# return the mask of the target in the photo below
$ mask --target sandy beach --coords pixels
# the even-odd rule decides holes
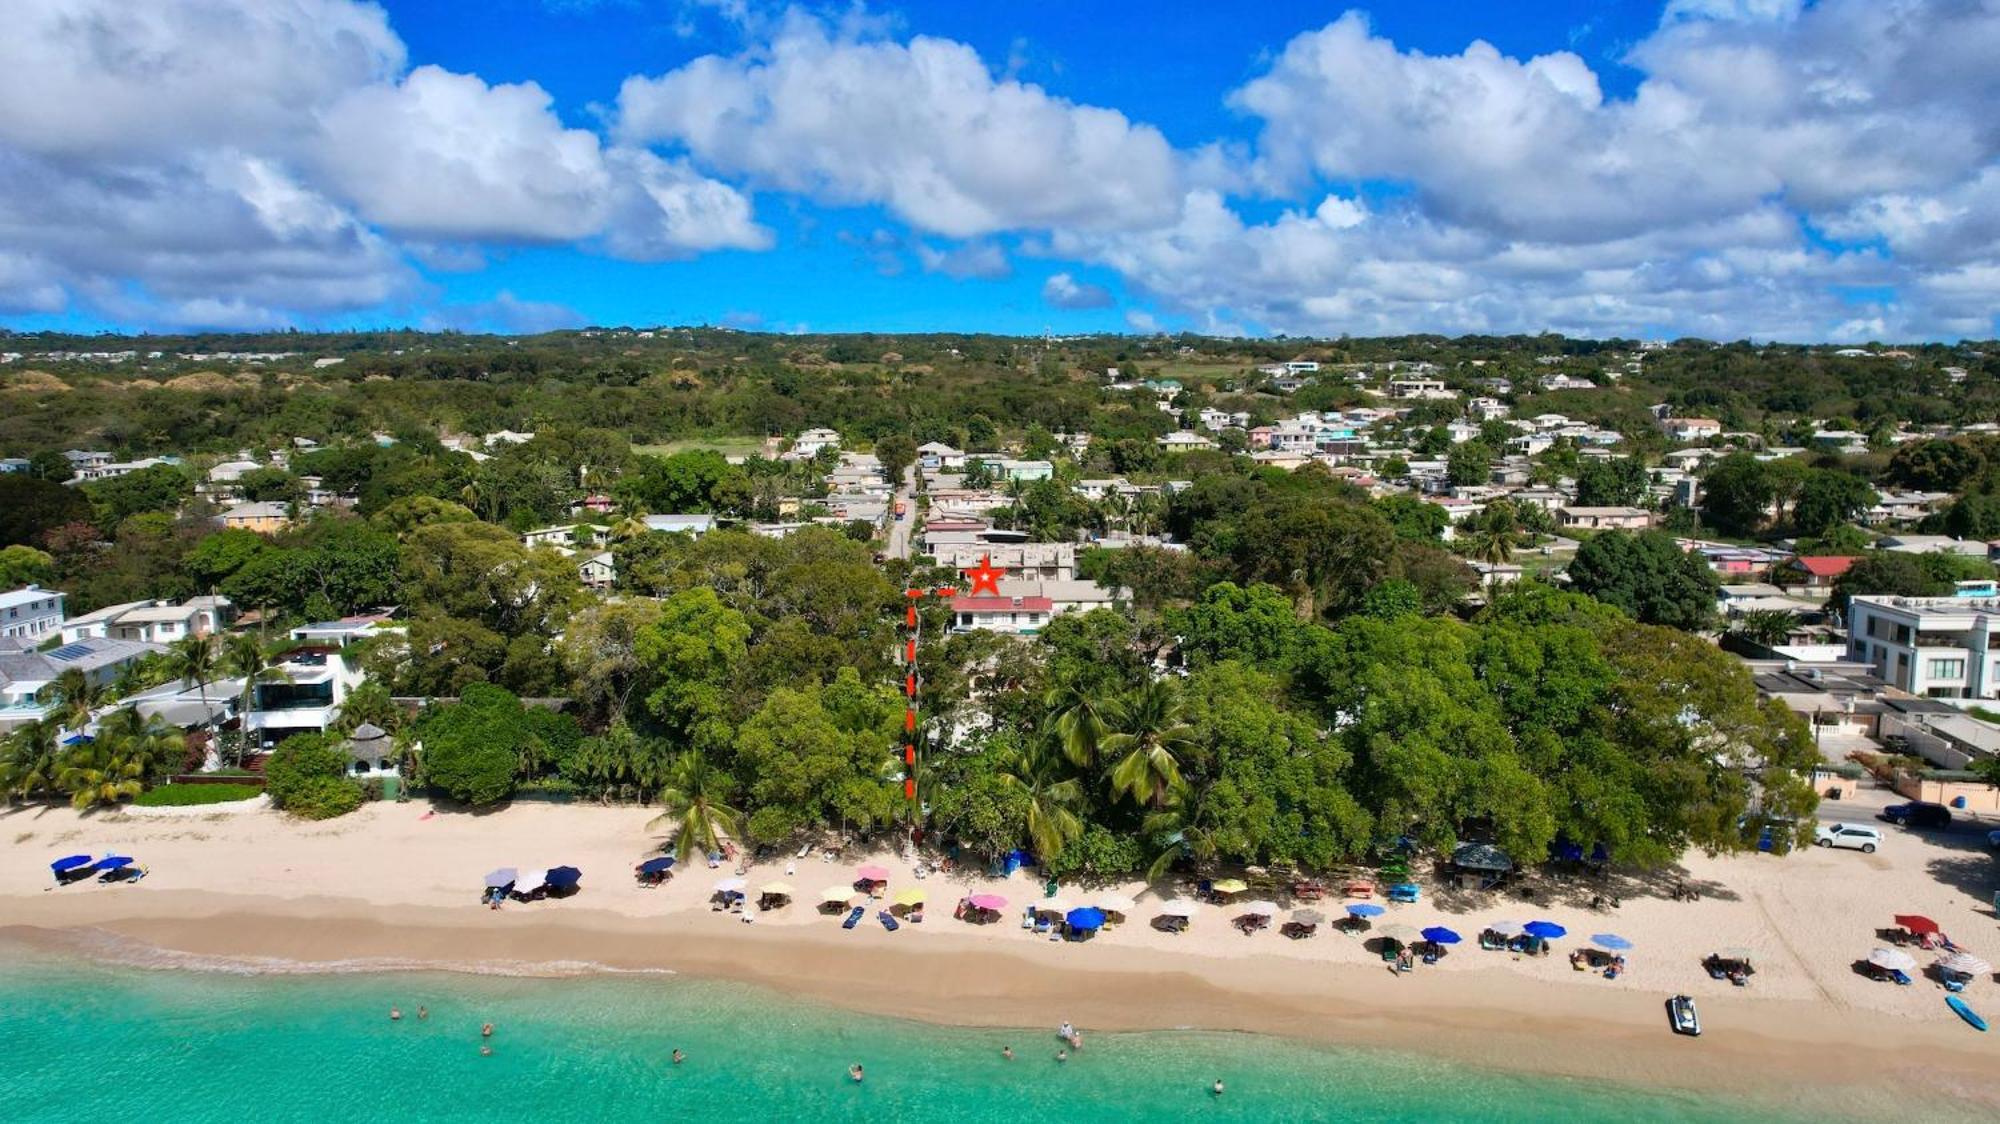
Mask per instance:
[[[2000,944],[1992,910],[1975,898],[1991,859],[1963,844],[1899,832],[1879,855],[1817,850],[1789,857],[1688,858],[1682,877],[1703,891],[1699,902],[1628,892],[1617,909],[1591,910],[1582,892],[1532,901],[1481,893],[1450,894],[1390,908],[1382,923],[1452,926],[1468,938],[1439,963],[1396,976],[1359,939],[1328,930],[1296,942],[1271,929],[1246,937],[1229,925],[1230,910],[1204,904],[1185,935],[1151,929],[1160,895],[1137,884],[1118,888],[1139,901],[1130,921],[1084,943],[1054,942],[1021,929],[1018,907],[1041,896],[1039,883],[933,874],[920,883],[896,855],[807,856],[751,866],[749,884],[782,878],[806,900],[748,923],[708,908],[711,886],[734,869],[710,870],[698,859],[663,888],[635,887],[630,867],[660,847],[645,810],[526,804],[480,815],[379,803],[331,824],[298,823],[273,812],[154,820],[36,808],[0,813],[10,861],[0,865],[0,934],[138,963],[259,969],[428,967],[527,972],[660,969],[755,984],[857,1010],[960,1025],[1039,1026],[1065,1018],[1098,1030],[1189,1028],[1253,1031],[1348,1044],[1423,1051],[1492,1067],[1693,1089],[1771,1093],[1805,1084],[1823,1096],[1907,1087],[2000,1111],[2000,1040],[1965,1028],[1927,978],[1900,989],[1855,972],[1894,912],[1933,916],[1959,944],[1992,959]],[[892,890],[921,884],[931,895],[931,919],[889,934],[871,919],[852,932],[811,907],[822,887],[849,882],[863,860],[890,867]],[[578,897],[489,910],[477,904],[482,875],[499,865],[533,869],[562,863],[586,872]],[[139,885],[49,888],[48,858],[71,851],[134,854],[150,871]],[[1550,918],[1571,930],[1553,957],[1527,958],[1478,950],[1472,938],[1488,919]],[[1615,982],[1573,969],[1563,953],[1604,931],[1632,940],[1629,974]],[[1751,949],[1758,972],[1744,990],[1708,978],[1699,962],[1708,952],[1731,945]],[[979,927],[952,920],[951,905],[968,891],[999,892],[1011,901],[1003,922]],[[1707,1033],[1696,1041],[1668,1034],[1661,1005],[1675,991],[1698,997]],[[1972,984],[1970,1001],[2000,1016],[2000,992],[1990,980]],[[1080,902],[1088,891],[1065,885],[1062,896]]]

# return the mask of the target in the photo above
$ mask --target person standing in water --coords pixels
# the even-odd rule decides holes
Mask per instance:
[[[420,1005],[417,1016],[420,1021],[425,1021],[428,1017],[428,1011],[427,1006]]]
[[[494,1024],[491,1022],[485,1022],[482,1027],[481,1034],[483,1038],[491,1038],[494,1032]]]
[[[388,1015],[391,1021],[400,1021],[402,1016],[399,1007],[393,1005]]]
[[[679,1065],[683,1062],[685,1055],[679,1048],[675,1048],[672,1052],[672,1064]]]
[[[1214,1095],[1219,1096],[1224,1093],[1224,1082],[1219,1078],[1214,1081],[1212,1089]]]
[[[1003,1058],[1010,1061],[1014,1059],[1014,1054],[1010,1045],[1003,1046],[1002,1053]]]
[[[864,1075],[863,1066],[859,1063],[850,1066],[849,1075],[853,1082],[858,1084],[864,1081]]]

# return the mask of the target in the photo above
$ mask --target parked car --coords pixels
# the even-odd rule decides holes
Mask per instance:
[[[1879,818],[1889,823],[1916,828],[1941,829],[1950,827],[1952,820],[1951,812],[1943,805],[1929,802],[1911,801],[1886,807],[1879,814]]]
[[[1847,823],[1817,826],[1814,843],[1821,847],[1839,847],[1859,850],[1865,853],[1874,853],[1882,842],[1882,833],[1876,827]]]

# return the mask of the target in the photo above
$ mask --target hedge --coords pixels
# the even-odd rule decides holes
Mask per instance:
[[[143,792],[131,802],[139,807],[176,807],[205,805],[248,800],[263,794],[263,790],[260,786],[231,784],[168,784]]]

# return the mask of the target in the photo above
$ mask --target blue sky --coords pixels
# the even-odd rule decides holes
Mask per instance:
[[[1843,340],[1993,336],[2000,288],[2000,132],[1990,126],[2000,15],[1948,3],[1774,0],[1502,5],[1414,0],[1348,9],[1320,4],[1056,3],[782,6],[747,0],[496,0],[483,4],[341,0],[161,0],[141,19],[115,0],[23,0],[22,33],[0,42],[0,325],[22,329],[434,326],[514,331],[583,324],[723,323],[774,330],[1196,331],[1306,334],[1503,331]]]

